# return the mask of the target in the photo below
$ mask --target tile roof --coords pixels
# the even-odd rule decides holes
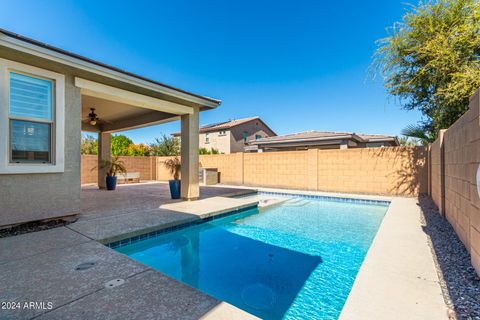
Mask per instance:
[[[228,121],[215,123],[201,126],[199,130],[199,133],[211,132],[216,131],[222,130],[226,130],[231,128],[248,122],[253,120],[260,119],[258,115],[253,117],[249,117],[247,118],[230,120]],[[176,132],[171,135],[177,136],[181,135],[180,134],[180,132]]]
[[[319,131],[311,130],[313,131],[308,131],[278,136],[264,138],[256,140],[251,142],[251,144],[255,144],[270,143],[292,141],[297,142],[314,140],[349,139],[353,139],[362,142],[387,141],[393,141],[397,138],[394,136],[371,134],[358,134],[351,132],[339,132],[323,131]]]

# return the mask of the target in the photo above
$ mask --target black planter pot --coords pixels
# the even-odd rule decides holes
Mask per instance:
[[[116,188],[117,181],[117,177],[115,176],[106,176],[106,184],[107,190],[115,190]]]
[[[171,197],[173,199],[180,199],[181,183],[181,181],[179,180],[169,180],[169,184]]]

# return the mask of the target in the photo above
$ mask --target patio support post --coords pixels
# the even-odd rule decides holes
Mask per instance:
[[[101,168],[102,164],[102,160],[110,160],[111,157],[110,152],[110,133],[98,132],[98,166],[97,164],[98,171],[98,187],[101,189],[106,189],[106,169]]]
[[[199,146],[199,108],[195,106],[193,114],[186,114],[181,116],[181,197],[185,200],[197,200],[199,196],[199,156],[198,152]]]

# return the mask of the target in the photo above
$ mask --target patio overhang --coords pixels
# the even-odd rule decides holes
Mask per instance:
[[[99,132],[110,133],[144,127],[180,119],[181,115],[191,115],[195,113],[195,108],[168,101],[122,89],[96,82],[77,77],[75,77],[75,84],[80,90],[82,97],[82,131]],[[100,120],[97,123],[92,125],[88,120],[88,115],[91,111],[93,107]]]
[[[182,140],[181,150],[182,174],[182,198],[193,201],[199,197],[198,171],[198,146],[199,118],[200,106],[178,103],[133,91],[124,89],[129,86],[117,87],[75,76],[74,83],[80,90],[82,105],[82,131],[98,132],[98,184],[101,189],[107,188],[105,179],[106,169],[102,168],[102,162],[111,158],[110,151],[110,137],[111,133],[154,125],[180,119]],[[89,114],[93,109],[99,120],[90,122]]]
[[[181,149],[182,172],[181,197],[189,200],[199,198],[198,175],[198,126],[199,112],[215,108],[222,104],[219,100],[186,91],[91,59],[8,31],[0,28],[0,53],[4,58],[63,74],[68,74],[67,81],[71,95],[65,98],[71,111],[78,107],[77,100],[81,97],[81,115],[72,113],[65,120],[67,128],[79,128],[83,131],[98,132],[99,140],[99,167],[103,160],[110,160],[110,133],[149,126],[181,119],[182,142]],[[105,187],[105,172],[99,169],[99,188]],[[94,108],[99,121],[93,121],[89,118],[90,108]]]

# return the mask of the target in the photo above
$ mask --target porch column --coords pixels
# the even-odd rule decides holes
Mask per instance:
[[[197,106],[192,114],[181,115],[181,197],[185,200],[195,200],[199,198],[199,156],[198,152],[199,146],[199,110]]]
[[[98,170],[98,187],[101,189],[106,189],[106,180],[105,178],[107,170],[101,168],[102,164],[102,160],[110,160],[111,157],[110,152],[110,133],[98,132],[98,162],[97,166]]]

